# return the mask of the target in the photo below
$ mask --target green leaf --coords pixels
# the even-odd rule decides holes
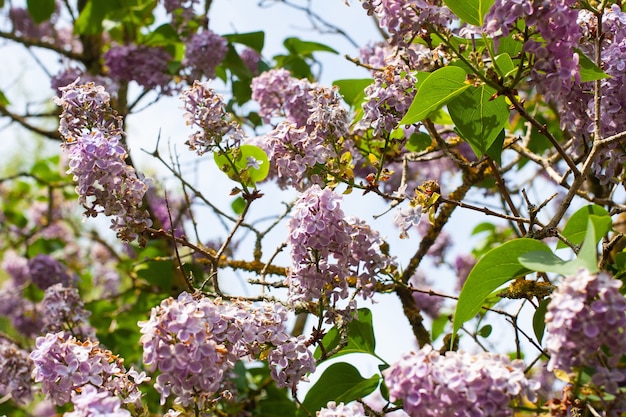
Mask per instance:
[[[508,53],[504,53],[497,56],[494,60],[495,66],[500,73],[500,77],[504,77],[515,71],[516,69],[511,57]]]
[[[311,388],[304,399],[303,406],[298,412],[298,416],[305,416],[307,411],[313,415],[330,401],[347,403],[364,397],[370,394],[377,388],[380,381],[380,375],[376,374],[367,379],[363,378],[355,367],[347,363],[340,362],[331,365],[324,372],[319,379]]]
[[[253,32],[237,34],[231,34],[221,35],[231,43],[236,43],[245,45],[255,50],[259,53],[261,53],[264,45],[264,37],[265,35],[263,31],[257,31]]]
[[[580,71],[581,82],[585,82],[594,81],[606,78],[610,78],[611,76],[607,74],[590,59],[579,49],[575,48],[575,50],[578,54],[579,58]]]
[[[545,330],[545,316],[550,299],[543,299],[539,304],[533,316],[533,329],[538,342],[541,343]]]
[[[492,325],[488,324],[484,326],[478,331],[478,335],[479,335],[484,338],[488,338],[491,334],[493,329]]]
[[[485,85],[467,89],[448,103],[448,110],[460,134],[470,145],[479,158],[487,151],[494,142],[507,122],[510,114],[509,106],[503,96],[492,99],[497,90]]]
[[[347,326],[347,336],[348,342],[346,346],[332,357],[353,353],[359,353],[374,354],[376,345],[372,321],[372,314],[370,310],[366,308],[359,309],[357,318],[352,320]],[[326,352],[333,349],[340,343],[340,336],[338,328],[334,327],[321,339]],[[322,352],[318,346],[313,356],[317,359],[321,358]]]
[[[238,148],[232,149],[226,152],[215,152],[214,159],[217,166],[233,180],[241,183],[245,185],[253,185],[257,182],[261,181],[267,177],[269,170],[269,160],[266,153],[259,147],[252,145],[243,145]]]
[[[591,273],[595,273],[599,271],[597,263],[597,243],[600,239],[600,237],[596,231],[591,215],[587,227],[587,231],[583,242],[578,254],[577,259],[579,262],[580,266],[586,268]]]
[[[434,111],[438,109],[466,90],[470,85],[465,83],[466,72],[462,68],[451,66],[447,66],[439,69],[432,73],[422,82],[416,95],[412,103],[407,112],[399,124],[401,125],[412,124],[421,121]]]
[[[575,273],[580,267],[580,263],[576,259],[568,261],[563,260],[551,252],[539,251],[531,251],[520,256],[519,259],[520,263],[530,270],[541,272],[552,272],[564,275],[570,275]]]
[[[34,22],[38,24],[43,22],[49,20],[56,8],[56,0],[27,0],[27,8],[30,15]]]
[[[449,316],[446,314],[442,314],[436,318],[432,321],[431,332],[431,340],[434,341],[442,335],[445,329],[446,324],[449,322]]]
[[[6,107],[7,106],[11,103],[10,102],[4,93],[4,92],[0,90],[0,106]]]
[[[364,89],[368,86],[372,84],[373,80],[374,79],[369,78],[365,79],[347,79],[337,80],[332,83],[339,88],[339,92],[343,97],[344,101],[352,107],[356,108],[363,102],[365,95]]]
[[[419,152],[424,150],[431,146],[433,142],[431,137],[427,134],[423,132],[418,131],[413,133],[412,133],[405,145],[405,147],[408,151],[415,152]]]
[[[240,196],[239,196],[231,203],[231,207],[234,213],[238,215],[242,213],[244,209],[246,204],[244,199]]]
[[[165,46],[174,44],[180,41],[178,33],[171,24],[163,24],[145,36],[142,43],[147,46],[153,46],[151,47],[161,46]]]
[[[549,247],[540,241],[526,238],[520,238],[505,243],[487,252],[476,264],[470,273],[461,291],[454,316],[453,329],[455,334],[465,322],[473,318],[480,310],[487,297],[495,290],[507,282],[515,278],[525,275],[531,271],[522,265],[518,259],[521,255],[533,251],[550,251]]]
[[[336,54],[339,54],[339,52],[329,46],[325,45],[321,43],[309,41],[304,41],[298,38],[294,37],[288,37],[283,43],[285,47],[290,53],[303,56],[310,56],[314,52],[328,52]]]
[[[105,1],[99,0],[89,0],[77,19],[73,30],[78,34],[92,35],[101,33],[103,30],[103,22],[108,12],[122,8],[121,0],[109,0]]]
[[[591,204],[578,209],[570,218],[563,229],[562,235],[572,243],[577,245],[581,243],[586,235],[588,220],[591,219],[594,225],[598,241],[612,229],[612,220],[608,211],[599,205]],[[563,242],[559,241],[556,248],[558,249],[568,247]]]
[[[484,22],[484,17],[494,3],[495,0],[444,0],[444,4],[449,8],[462,20],[474,26],[482,26]]]

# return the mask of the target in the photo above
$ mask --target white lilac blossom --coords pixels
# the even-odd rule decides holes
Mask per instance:
[[[215,70],[225,57],[228,49],[226,39],[207,29],[199,33],[193,34],[186,44],[185,55],[183,61],[183,65],[190,68],[191,79],[195,81],[202,80],[203,76],[209,79],[215,78]]]
[[[316,412],[316,417],[365,417],[366,415],[362,405],[358,402],[354,402],[349,404],[340,403],[338,404],[333,401],[329,401],[327,405]]]
[[[183,292],[177,299],[169,298],[153,309],[149,321],[140,322],[142,336],[140,340],[144,348],[143,363],[151,369],[160,371],[154,384],[163,404],[170,396],[175,396],[175,401],[185,406],[193,402],[197,403],[200,407],[226,387],[226,380],[236,361],[250,356],[255,357],[267,351],[270,368],[279,385],[293,387],[309,372],[315,370],[315,363],[307,347],[298,339],[292,339],[288,334],[284,324],[288,316],[285,308],[279,304],[263,303],[259,308],[242,301],[225,302],[219,299],[212,300],[199,294],[193,295]]]
[[[33,364],[29,357],[29,353],[13,343],[0,338],[0,397],[9,396],[18,404],[28,404],[33,398],[31,372],[32,374]]]
[[[410,229],[416,228],[420,223],[423,213],[423,209],[421,205],[414,205],[410,204],[404,207],[398,207],[394,215],[393,219],[394,223],[400,230],[400,238],[407,238],[409,237],[408,233]]]
[[[221,149],[238,147],[244,136],[239,125],[230,119],[225,107],[225,103],[222,96],[218,94],[205,83],[195,81],[192,87],[182,93],[181,99],[184,103],[184,117],[186,124],[198,130],[190,136],[186,143],[190,150],[194,151],[199,155]]]
[[[377,274],[383,273],[393,264],[393,260],[381,251],[382,241],[378,234],[358,219],[346,218],[340,207],[341,197],[329,188],[321,189],[318,185],[314,185],[301,194],[294,207],[292,217],[288,224],[291,249],[292,267],[286,281],[289,287],[289,296],[292,303],[317,300],[324,297],[333,303],[349,297],[351,281],[364,298],[372,296]]]
[[[171,94],[172,89],[168,87],[172,76],[168,74],[168,63],[172,58],[165,48],[131,44],[129,45],[116,45],[111,47],[103,56],[105,64],[109,69],[108,75],[114,80],[118,82],[123,81],[127,82],[134,81],[138,84],[146,89],[159,89],[161,93],[167,94]]]
[[[79,195],[79,201],[86,211],[85,215],[94,217],[101,213],[112,217],[111,228],[116,231],[119,238],[125,241],[131,241],[139,238],[140,243],[144,242],[142,232],[152,224],[147,211],[142,209],[142,202],[147,186],[142,174],[126,163],[127,152],[123,144],[122,118],[110,106],[110,97],[103,87],[90,83],[79,86],[77,81],[60,89],[63,95],[54,98],[55,103],[62,107],[61,121],[59,130],[65,141],[62,148],[68,153],[69,165],[68,173],[72,174],[77,184],[76,190]]]
[[[603,272],[592,274],[582,268],[578,273],[564,278],[552,295],[546,314],[546,334],[545,338],[546,348],[550,356],[548,363],[548,371],[558,369],[569,373],[584,367],[590,367],[597,370],[591,381],[613,395],[617,393],[618,385],[622,385],[626,378],[626,372],[619,365],[621,359],[626,353],[626,300],[620,292],[622,282]]]
[[[526,377],[524,373],[525,365],[521,360],[511,360],[505,355],[484,352],[474,355],[461,351],[449,351],[442,355],[428,344],[418,351],[405,354],[401,359],[383,372],[384,381],[388,387],[391,401],[401,400],[405,411],[412,417],[432,417],[459,416],[488,417],[513,417],[513,410],[510,406],[511,401],[521,401],[526,397],[532,402],[535,398],[535,393],[539,388],[539,383]]]
[[[29,354],[34,366],[32,376],[35,382],[41,382],[43,391],[56,405],[63,405],[70,401],[72,392],[92,385],[122,398],[124,402],[132,403],[137,407],[141,407],[141,395],[138,386],[146,377],[132,370],[127,372],[123,365],[123,361],[111,352],[100,347],[94,341],[80,341],[72,336],[67,336],[63,332],[51,333],[37,338],[34,350]]]

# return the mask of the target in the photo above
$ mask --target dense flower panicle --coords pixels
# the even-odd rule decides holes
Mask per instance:
[[[379,235],[358,219],[346,218],[340,207],[341,197],[329,188],[321,189],[318,185],[314,185],[302,193],[295,205],[288,225],[291,248],[292,267],[287,280],[291,302],[308,301],[327,297],[333,302],[348,298],[349,294],[350,281],[356,278],[354,285],[364,298],[372,296],[376,275],[393,265],[393,260],[381,252],[382,241]]]
[[[45,41],[54,41],[56,37],[56,31],[53,23],[50,19],[40,23],[35,23],[28,10],[20,7],[12,7],[9,11],[9,17],[13,25],[13,29],[16,34],[29,38]]]
[[[28,262],[28,272],[30,280],[41,289],[44,290],[53,285],[57,284],[61,284],[66,287],[70,286],[72,279],[65,266],[61,264],[58,260],[48,255],[40,254],[32,258]]]
[[[306,336],[300,335],[301,336],[288,338],[269,353],[268,360],[272,377],[278,387],[285,387],[293,389],[302,380],[306,380],[306,375],[315,371],[316,367],[315,359],[312,351],[308,348],[308,344]]]
[[[272,373],[284,383],[296,384],[310,366],[307,354],[299,347],[295,347],[284,326],[287,316],[285,308],[277,304],[265,303],[256,308],[249,303],[238,301],[227,303],[220,300],[212,300],[202,296],[183,293],[176,299],[169,298],[163,301],[159,307],[153,308],[149,321],[140,322],[142,336],[140,340],[143,345],[143,361],[149,367],[160,372],[156,379],[155,388],[161,395],[162,403],[172,394],[176,401],[185,406],[195,401],[201,405],[225,387],[225,380],[236,361],[250,356],[254,357],[269,348],[273,352],[278,349],[283,360],[278,363],[279,357],[274,353],[275,366],[270,358],[270,366],[279,367]],[[299,370],[302,365],[306,371]]]
[[[146,89],[153,89],[158,88],[162,93],[171,94],[172,89],[168,87],[171,77],[168,73],[168,63],[172,58],[165,48],[131,44],[129,45],[122,45],[112,46],[103,56],[105,64],[109,69],[109,76],[116,81],[134,81]]]
[[[119,88],[119,84],[111,79],[111,78],[98,75],[92,75],[80,69],[73,67],[69,67],[61,70],[50,78],[51,87],[55,93],[60,97],[62,94],[60,88],[69,85],[79,78],[85,83],[92,82],[97,85],[103,86],[107,92],[116,92]]]
[[[214,79],[217,66],[225,59],[228,48],[226,39],[207,29],[199,33],[193,34],[186,44],[185,57],[182,64],[189,67],[191,72],[191,79],[195,81],[200,81],[204,75],[208,79]]]
[[[255,76],[259,74],[259,65],[262,61],[262,57],[259,52],[254,49],[250,48],[246,48],[240,53],[240,57],[244,63],[246,67]]]
[[[182,19],[182,23],[192,19],[194,16],[194,7],[198,2],[198,0],[163,0],[163,4],[166,12],[173,15],[180,10],[180,18]]]
[[[358,122],[358,127],[365,129],[372,128],[375,135],[390,132],[396,128],[413,101],[416,93],[415,87],[417,79],[410,68],[404,63],[388,65],[383,70],[374,72],[374,82],[365,89],[365,98],[362,106],[364,114],[362,119]]]
[[[526,397],[533,402],[535,398],[535,393],[539,388],[539,383],[526,377],[524,373],[524,363],[518,360],[512,361],[505,355],[486,353],[471,355],[462,351],[449,351],[443,356],[428,344],[418,351],[406,354],[397,362],[382,373],[388,388],[391,401],[402,400],[404,410],[412,417],[434,417],[455,416],[502,417],[513,416],[513,410],[509,405],[512,400],[521,400]]]
[[[31,401],[33,397],[32,388],[33,385],[31,375],[33,368],[33,364],[29,357],[29,353],[14,344],[4,339],[0,339],[0,397],[9,396],[18,404],[25,404]]]
[[[525,24],[529,27],[534,27],[544,40],[540,42],[533,40],[526,41],[525,50],[535,55],[535,61],[531,77],[532,83],[550,100],[558,101],[569,92],[575,82],[580,82],[579,63],[578,55],[574,50],[578,45],[581,35],[580,27],[577,23],[578,11],[572,8],[577,0],[560,0],[547,2],[538,0],[529,1],[519,0],[496,0],[485,18],[484,31],[494,37],[505,36],[512,30],[518,19],[525,19]]]
[[[1,268],[8,273],[16,286],[20,286],[26,284],[29,279],[28,259],[19,255],[13,251],[9,250],[9,251],[4,252],[2,262],[0,265]]]
[[[326,407],[324,407],[316,412],[316,417],[365,417],[366,415],[362,405],[357,402],[353,402],[349,404],[342,403],[337,404],[333,401],[328,402]]]
[[[24,285],[17,285],[12,279],[4,282],[0,288],[0,314],[8,318],[15,330],[27,337],[35,337],[41,334],[41,330],[44,325],[40,304],[26,298],[23,296]]]
[[[46,289],[42,303],[42,317],[45,324],[42,331],[46,333],[56,333],[64,331],[81,340],[95,340],[95,329],[89,324],[88,320],[91,313],[84,308],[84,304],[79,294],[78,289],[64,286],[60,283],[51,286]]]
[[[59,131],[65,140],[70,143],[75,141],[84,134],[97,130],[104,132],[108,135],[123,137],[122,118],[114,112],[110,105],[110,96],[102,85],[97,85],[92,82],[78,85],[79,79],[75,79],[71,84],[58,88],[62,96],[53,98],[54,103],[62,107],[60,118]]]
[[[619,290],[622,282],[604,273],[591,274],[585,270],[580,270],[577,274],[564,278],[552,295],[546,314],[546,348],[550,356],[548,370],[558,369],[568,372],[587,366],[592,367],[598,371],[591,380],[598,385],[604,385],[608,392],[616,393],[617,384],[626,381],[626,372],[618,367],[621,357],[626,354],[626,300]]]
[[[127,410],[121,408],[122,404],[121,400],[117,397],[106,391],[100,391],[95,387],[91,385],[87,385],[79,391],[72,392],[71,400],[74,406],[74,411],[65,413],[62,417],[94,417],[98,416],[117,417],[130,417],[131,413]]]
[[[186,124],[199,129],[191,135],[186,143],[191,150],[201,155],[207,152],[211,152],[219,148],[231,148],[239,146],[244,137],[244,133],[236,122],[229,120],[225,107],[225,103],[222,96],[217,93],[205,83],[195,81],[192,87],[182,93],[181,99],[184,103],[184,117]]]
[[[285,117],[287,121],[294,123],[298,126],[304,126],[309,118],[308,103],[308,92],[310,88],[310,82],[305,79],[297,79],[291,76],[290,72],[285,69],[272,69],[261,74],[253,79],[251,84],[252,92],[252,99],[258,102],[260,107],[259,114],[265,121],[269,123],[273,117]]]
[[[368,15],[376,15],[381,27],[386,29],[391,34],[391,43],[400,46],[406,46],[410,44],[412,40],[422,35],[429,33],[431,25],[440,31],[445,31],[453,20],[454,16],[450,10],[444,6],[440,6],[441,1],[433,0],[363,0],[362,5],[367,11]]]
[[[43,391],[57,406],[69,403],[72,392],[90,385],[115,395],[121,396],[126,401],[131,402],[136,405],[141,396],[138,386],[144,379],[131,372],[127,372],[123,365],[122,360],[109,351],[101,349],[94,341],[79,341],[72,336],[67,336],[63,332],[55,333],[49,333],[36,339],[36,346],[29,356],[34,365],[33,378],[35,382],[41,382]]]
[[[119,238],[129,241],[136,239],[143,230],[152,224],[147,212],[141,209],[143,197],[147,189],[147,185],[140,173],[136,173],[133,167],[125,164],[126,151],[120,142],[121,138],[117,136],[108,136],[100,131],[94,131],[78,138],[75,143],[69,143],[65,145],[68,153],[69,163],[68,173],[73,174],[74,179],[77,183],[76,190],[79,195],[79,202],[85,207],[87,216],[95,217],[101,212],[108,216],[113,216],[111,228],[116,231]]]

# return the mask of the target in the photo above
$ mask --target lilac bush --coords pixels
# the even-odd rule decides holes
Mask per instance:
[[[573,415],[620,416],[626,409],[626,304],[621,284],[626,273],[624,238],[625,125],[623,114],[626,10],[622,2],[511,0],[363,0],[333,17],[326,14],[344,5],[263,1],[288,29],[308,25],[321,33],[287,37],[281,45],[272,44],[275,27],[254,31],[216,11],[250,12],[217,2],[190,0],[119,3],[37,1],[0,3],[0,36],[7,60],[0,92],[1,131],[20,148],[0,170],[0,415],[65,416],[474,416]],[[352,35],[353,15],[372,19],[378,32],[370,41]],[[169,130],[170,116],[185,123],[191,131]],[[352,68],[346,76],[334,73],[344,57]],[[159,112],[176,100],[166,119]],[[32,85],[37,95],[21,97]],[[106,216],[110,229],[96,221]],[[36,72],[44,81],[27,79]]]

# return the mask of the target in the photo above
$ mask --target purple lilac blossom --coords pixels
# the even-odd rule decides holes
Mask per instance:
[[[439,317],[442,304],[442,298],[418,291],[413,291],[412,293],[416,306],[429,317],[433,319]],[[410,279],[409,283],[412,288],[427,291],[432,289],[432,283],[422,271],[418,269],[414,275]]]
[[[24,285],[16,285],[12,279],[4,282],[0,288],[0,314],[8,318],[11,322],[13,328],[26,337],[34,337],[41,334],[41,330],[44,324],[42,318],[41,309],[40,304],[28,299],[23,296]]]
[[[105,64],[109,69],[109,76],[116,81],[123,81],[127,82],[134,81],[146,89],[158,89],[165,94],[172,94],[172,89],[168,87],[172,77],[168,73],[168,64],[172,57],[164,48],[130,44],[132,45],[120,45],[112,46],[103,56]]]
[[[249,303],[238,301],[227,303],[219,299],[213,300],[199,294],[193,295],[184,292],[176,299],[170,298],[162,301],[159,307],[153,308],[149,320],[139,323],[142,335],[140,341],[143,345],[143,363],[151,369],[160,371],[155,383],[155,389],[160,393],[162,404],[171,396],[175,396],[175,401],[185,406],[195,401],[201,408],[211,397],[224,389],[227,376],[238,360],[259,354],[269,348],[269,363],[277,383],[292,387],[307,373],[314,370],[313,354],[304,351],[304,345],[290,338],[284,326],[287,316],[285,308],[279,304],[264,303],[256,309]]]
[[[606,9],[603,18],[601,55],[601,69],[610,76],[601,80],[601,93],[600,134],[604,138],[626,130],[626,99],[624,99],[624,86],[626,82],[626,13],[621,11],[617,5],[613,5],[610,9]],[[561,109],[561,122],[564,127],[577,133],[573,135],[574,155],[580,156],[590,149],[595,128],[595,104],[593,98],[593,82],[575,84],[559,104]],[[615,141],[601,149],[592,163],[593,172],[603,185],[610,181],[617,183],[626,159],[626,153],[622,143]],[[578,13],[578,22],[582,30],[583,37],[579,48],[588,57],[595,57],[596,49],[597,17],[590,12],[583,10]]]
[[[256,141],[258,145],[265,150],[272,164],[271,176],[276,176],[281,187],[292,186],[301,191],[312,184],[322,184],[325,179],[312,172],[317,165],[325,165],[330,161],[339,161],[340,157],[347,153],[352,154],[354,151],[344,137],[348,132],[349,120],[347,110],[343,106],[336,87],[328,88],[312,83],[305,79],[296,79],[283,69],[269,70],[252,80],[253,97],[260,105],[259,114],[268,122],[277,117],[285,117],[284,121],[280,123],[262,139]]]
[[[131,413],[127,410],[121,408],[122,404],[121,400],[107,391],[101,391],[92,385],[86,385],[79,391],[72,392],[71,401],[74,406],[74,411],[65,413],[62,417],[94,417],[98,416],[115,417],[130,417]]]
[[[124,403],[132,403],[136,407],[141,408],[141,394],[138,385],[146,379],[144,374],[139,374],[132,369],[127,372],[123,365],[123,361],[109,351],[101,348],[93,341],[80,341],[72,336],[67,336],[63,332],[51,333],[37,338],[34,350],[29,354],[34,365],[33,378],[35,382],[41,382],[43,391],[57,406],[69,403],[72,392],[85,388],[90,385],[104,390],[113,395],[121,397]]]
[[[163,4],[166,12],[172,15],[174,21],[178,21],[175,19],[177,11],[180,11],[180,17],[182,21],[181,23],[184,23],[190,20],[194,17],[194,7],[198,2],[198,0],[163,0]]]
[[[254,49],[250,48],[246,48],[240,53],[240,57],[244,63],[244,64],[249,71],[255,76],[259,74],[259,65],[262,61],[262,57],[259,52]]]
[[[537,0],[530,1],[516,0],[496,0],[485,18],[484,31],[494,37],[506,36],[512,30],[518,19],[525,19],[525,24],[529,27],[534,27],[541,36],[542,42],[531,39],[524,46],[525,51],[532,53],[535,57],[533,69],[531,75],[531,81],[537,88],[540,93],[545,95],[548,99],[558,101],[567,94],[574,84],[580,81],[578,54],[573,50],[578,46],[581,36],[580,28],[577,22],[578,11],[573,8],[577,0],[560,0],[548,2]]]
[[[56,33],[53,22],[50,20],[45,21],[38,24],[34,22],[28,10],[20,7],[12,7],[9,11],[9,17],[13,25],[13,29],[16,34],[22,36],[29,38],[46,41],[54,41],[56,37]]]
[[[199,33],[193,34],[186,44],[185,56],[183,60],[183,65],[189,67],[191,80],[198,81],[202,80],[203,76],[209,79],[215,78],[215,71],[217,67],[225,58],[228,48],[226,39],[207,29]]]
[[[361,404],[357,402],[353,402],[349,404],[342,403],[337,404],[333,400],[327,403],[326,407],[321,408],[316,414],[316,417],[364,417],[367,415]]]
[[[351,278],[356,277],[355,288],[365,299],[372,296],[376,276],[391,266],[395,261],[380,251],[382,243],[379,235],[358,219],[346,218],[340,207],[341,197],[329,188],[321,189],[318,185],[313,185],[302,193],[295,205],[288,225],[291,248],[292,267],[286,281],[289,288],[289,298],[292,303],[311,301],[325,297],[332,303],[348,298]]]
[[[105,86],[104,87],[108,92],[112,92],[116,95],[119,88],[119,84],[111,79],[112,78],[98,75],[92,75],[80,69],[73,67],[69,67],[61,70],[56,74],[51,77],[51,87],[59,98],[62,94],[60,88],[69,85],[79,78],[81,79],[83,83],[92,82],[97,85]]]
[[[41,289],[44,290],[55,284],[61,284],[64,286],[68,286],[72,283],[72,278],[64,265],[54,258],[48,255],[40,254],[28,261],[28,271],[30,280]]]
[[[142,201],[147,188],[146,181],[141,173],[137,173],[132,166],[126,164],[127,152],[122,143],[125,134],[122,128],[122,119],[110,106],[110,97],[101,85],[97,87],[92,83],[78,86],[77,81],[61,89],[63,96],[54,98],[55,103],[63,107],[59,131],[65,139],[63,146],[68,154],[69,170],[77,184],[76,190],[79,195],[79,202],[86,210],[85,215],[94,217],[101,213],[113,217],[111,221],[111,229],[115,230],[119,238],[125,241],[131,241],[139,238],[140,243],[146,242],[141,234],[151,223],[147,211],[142,209]]]
[[[33,395],[32,388],[33,384],[31,376],[33,368],[33,364],[29,357],[29,353],[15,344],[4,339],[0,338],[0,397],[9,396],[16,404],[26,404],[33,400]]]
[[[79,294],[78,289],[64,286],[60,283],[48,287],[45,291],[44,297],[41,303],[42,317],[45,324],[41,332],[54,333],[64,331],[81,340],[95,340],[95,329],[89,324],[88,320],[91,313],[84,308],[84,304]]]
[[[462,351],[449,351],[442,355],[428,344],[418,351],[406,354],[382,373],[388,387],[391,401],[402,400],[404,409],[411,417],[473,416],[478,417],[507,417],[514,415],[509,403],[514,400],[521,401],[526,397],[533,402],[535,398],[535,393],[539,388],[539,383],[526,377],[524,373],[525,365],[521,360],[511,361],[508,356],[484,352],[474,356]]]
[[[593,274],[581,268],[578,273],[564,278],[552,295],[545,317],[546,325],[545,346],[550,357],[547,368],[551,371],[557,369],[568,372],[585,367],[591,367],[597,370],[592,379],[593,383],[604,388],[607,392],[615,394],[618,388],[626,379],[626,372],[619,365],[622,356],[626,354],[626,300],[620,292],[622,282],[603,272]]]
[[[190,150],[194,151],[199,155],[219,149],[238,147],[245,136],[238,123],[229,119],[229,115],[226,111],[224,99],[205,83],[195,81],[192,87],[182,93],[181,99],[184,103],[184,117],[186,124],[199,129],[191,135],[186,143]]]
[[[376,15],[380,26],[388,31],[391,36],[390,42],[395,45],[402,46],[407,46],[417,37],[430,33],[432,26],[438,31],[446,31],[454,17],[449,8],[440,5],[442,1],[432,0],[363,0],[362,5],[367,11],[368,15]]]

